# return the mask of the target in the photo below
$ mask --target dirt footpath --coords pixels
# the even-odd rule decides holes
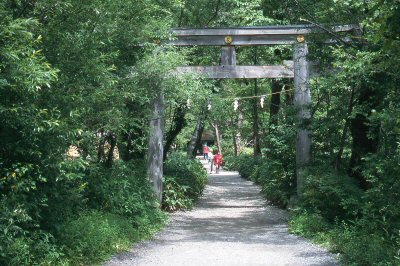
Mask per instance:
[[[153,240],[143,242],[134,246],[131,252],[118,255],[112,258],[106,265],[154,265],[177,266],[186,265],[190,266],[197,265],[291,265],[338,265],[332,255],[302,238],[289,234],[287,226],[287,212],[267,205],[260,192],[260,188],[249,181],[243,179],[235,172],[222,172],[217,175],[211,175],[209,183],[205,190],[202,198],[192,211],[178,213],[172,216],[172,221],[164,231],[155,236]]]

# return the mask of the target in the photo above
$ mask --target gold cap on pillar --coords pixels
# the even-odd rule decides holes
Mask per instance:
[[[305,41],[305,39],[304,35],[298,35],[297,38],[296,38],[299,43],[301,43]]]

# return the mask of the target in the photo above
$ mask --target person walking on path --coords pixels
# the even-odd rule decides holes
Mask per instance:
[[[209,148],[206,143],[203,148],[203,155],[205,160],[209,160],[208,159]]]
[[[210,174],[212,173],[213,169],[214,160],[212,159],[214,159],[214,155],[212,150],[210,150],[208,156],[209,156],[210,170]]]
[[[221,166],[223,162],[223,158],[221,153],[218,151],[216,155],[214,157],[214,162],[215,166],[216,174],[218,174]]]

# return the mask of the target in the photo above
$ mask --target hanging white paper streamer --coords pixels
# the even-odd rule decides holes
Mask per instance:
[[[239,105],[238,100],[239,99],[235,99],[234,102],[234,111],[236,111],[237,110]]]
[[[260,100],[260,104],[261,108],[265,108],[264,107],[265,96],[262,96]]]

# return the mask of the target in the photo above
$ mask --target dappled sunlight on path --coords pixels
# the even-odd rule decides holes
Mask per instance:
[[[113,258],[107,265],[244,265],[336,265],[335,261],[329,253],[299,237],[289,234],[287,227],[288,212],[267,205],[260,192],[260,188],[249,181],[243,179],[235,172],[223,172],[219,174],[212,174],[203,196],[196,206],[192,211],[182,212],[173,215],[171,224],[153,239],[136,245],[131,252],[121,254]]]

